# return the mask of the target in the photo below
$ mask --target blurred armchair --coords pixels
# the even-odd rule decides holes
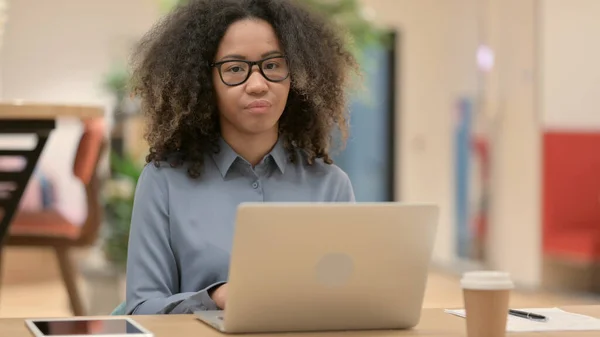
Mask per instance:
[[[98,236],[102,220],[102,208],[99,197],[100,189],[100,181],[97,174],[99,163],[107,143],[105,136],[105,127],[103,119],[89,119],[83,121],[84,129],[76,153],[73,168],[73,174],[84,184],[87,206],[87,216],[83,225],[75,224],[69,221],[57,209],[45,209],[37,211],[20,210],[15,216],[5,242],[5,246],[48,247],[54,249],[59,264],[61,275],[69,297],[71,309],[74,315],[79,316],[86,315],[76,283],[76,270],[71,260],[70,253],[72,248],[90,246],[94,244]]]

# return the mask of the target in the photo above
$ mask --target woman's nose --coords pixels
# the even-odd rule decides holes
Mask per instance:
[[[268,90],[267,80],[264,78],[258,69],[256,70],[253,69],[246,86],[246,90],[248,94],[252,94],[263,93]]]

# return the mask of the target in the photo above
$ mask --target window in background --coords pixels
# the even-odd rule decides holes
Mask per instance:
[[[396,108],[396,63],[397,33],[391,33],[391,42],[389,48],[378,47],[365,50],[363,59],[365,64],[363,68],[364,86],[367,91],[362,97],[352,97],[350,103],[350,134],[345,150],[334,157],[337,165],[347,172],[353,184],[356,200],[360,202],[394,201],[395,177],[395,139],[394,132]]]

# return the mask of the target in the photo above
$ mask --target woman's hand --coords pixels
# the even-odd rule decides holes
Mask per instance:
[[[219,309],[225,309],[225,304],[227,296],[227,284],[225,283],[212,291],[212,294],[210,295],[212,299],[216,304]]]

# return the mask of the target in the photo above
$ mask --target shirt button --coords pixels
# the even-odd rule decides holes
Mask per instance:
[[[253,188],[256,189],[258,188],[259,184],[258,182],[254,182],[252,185]]]

